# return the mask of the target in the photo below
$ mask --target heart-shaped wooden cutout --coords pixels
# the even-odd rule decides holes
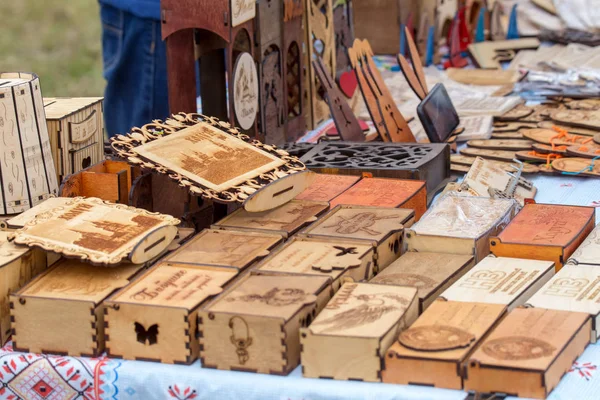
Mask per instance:
[[[348,71],[341,74],[339,78],[338,83],[340,89],[345,96],[349,98],[352,98],[358,86],[358,82],[354,71]]]

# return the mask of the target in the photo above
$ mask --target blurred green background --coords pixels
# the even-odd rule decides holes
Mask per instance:
[[[34,72],[40,76],[44,97],[103,96],[104,82],[102,74],[101,31],[98,1],[92,0],[0,0],[0,13],[4,27],[0,36],[0,72]]]

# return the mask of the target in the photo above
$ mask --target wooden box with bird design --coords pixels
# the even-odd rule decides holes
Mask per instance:
[[[77,260],[63,258],[20,290],[10,296],[13,347],[16,351],[96,357],[104,352],[105,342],[104,315],[104,300],[114,292],[125,286],[143,269],[143,265],[124,264],[110,268],[100,268]]]
[[[297,275],[292,277],[283,275],[260,275],[252,273],[243,276],[225,292],[205,306],[199,314],[199,330],[201,363],[203,367],[281,375],[287,375],[300,363],[300,328],[309,326],[316,316],[326,305],[332,296],[331,281],[328,276]]]
[[[105,311],[106,352],[108,356],[133,360],[155,361],[172,364],[191,364],[199,357],[199,344],[197,338],[198,314],[201,307],[207,301],[222,292],[228,283],[232,282],[239,272],[236,268],[169,263],[159,263],[141,276],[135,281],[105,301]]]
[[[332,279],[332,286],[336,292],[345,281],[366,281],[372,278],[374,274],[374,249],[372,244],[364,241],[345,238],[318,238],[294,237],[282,246],[274,250],[271,255],[259,263],[255,268],[258,273],[292,275],[303,275],[324,276]]]
[[[414,225],[414,210],[348,205],[338,205],[327,214],[301,232],[302,236],[318,238],[350,238],[362,240],[374,246],[375,274],[384,269],[401,255],[403,246],[403,237],[404,229]]]
[[[417,289],[413,287],[384,285],[367,283],[345,283],[324,309],[313,321],[309,327],[300,329],[301,356],[303,376],[311,378],[325,378],[343,380],[357,380],[375,382],[381,381],[381,375],[384,355],[401,331],[412,324],[418,316],[418,304]]]

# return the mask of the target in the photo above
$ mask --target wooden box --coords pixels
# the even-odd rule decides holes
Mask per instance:
[[[375,274],[384,269],[401,255],[403,247],[403,235],[404,229],[413,225],[414,221],[414,210],[346,205],[338,205],[326,215],[302,231],[303,236],[318,238],[346,238],[362,240],[373,245],[374,249]]]
[[[269,254],[271,250],[283,242],[283,236],[273,233],[254,232],[231,230],[220,230],[206,229],[196,235],[189,241],[174,252],[163,259],[163,261],[171,263],[195,265],[197,264],[233,267],[242,270]]]
[[[122,161],[104,160],[94,165],[76,172],[65,177],[60,187],[59,194],[62,197],[96,197],[100,199],[117,203],[129,205],[129,197],[132,184],[132,175],[130,165],[126,162]]]
[[[474,256],[439,253],[417,252],[407,252],[372,279],[370,283],[390,285],[417,287],[418,291],[419,305],[419,314],[429,307],[440,294],[472,268],[474,264]]]
[[[324,201],[329,202],[351,187],[361,179],[357,176],[336,175],[320,174],[316,174],[316,178],[310,186],[306,190],[295,198],[299,200]]]
[[[202,367],[283,375],[289,374],[300,362],[300,347],[299,328],[309,326],[319,311],[323,309],[331,297],[330,277],[307,276],[259,275],[250,274],[243,277],[226,292],[213,301],[200,312],[199,325],[200,349]]]
[[[477,197],[464,197],[447,194],[436,201],[420,221],[405,231],[405,240],[409,251],[418,251],[474,255],[476,264],[490,253],[489,237],[495,235],[505,227],[514,215],[517,204],[514,200]]]
[[[554,262],[544,261],[497,257],[490,255],[476,265],[445,291],[441,295],[444,299],[454,301],[489,303],[507,305],[507,312],[523,304],[554,276]]]
[[[497,392],[528,398],[546,398],[564,374],[572,367],[573,363],[584,350],[590,340],[590,314],[532,308],[517,308],[511,312],[485,340],[469,359],[464,383],[465,389],[486,393]]]
[[[325,378],[342,380],[381,381],[382,360],[386,352],[401,331],[414,322],[418,315],[418,301],[415,288],[396,286],[390,286],[367,283],[346,283],[331,300],[322,312],[317,316],[309,327],[300,329],[301,356],[303,376],[310,378]]]
[[[107,354],[112,357],[117,357],[132,360],[156,361],[165,363],[190,364],[198,358],[199,348],[196,334],[200,307],[205,301],[222,292],[223,286],[234,279],[239,272],[236,268],[178,264],[158,264],[134,282],[105,301],[106,340]]]
[[[560,270],[566,261],[594,228],[595,220],[595,209],[590,207],[538,204],[527,204],[515,217],[502,232],[495,237],[490,237],[490,250],[495,256],[522,258],[553,261],[556,265],[556,271]]]
[[[102,161],[104,157],[104,135],[103,98],[44,98],[44,108],[52,152],[59,182],[68,175],[78,172]]]
[[[600,225],[597,225],[570,257],[567,262],[567,264],[572,264],[577,265],[581,264],[598,266],[600,263]]]
[[[426,185],[424,181],[410,180],[403,180],[379,178],[364,178],[346,191],[331,201],[331,207],[341,204],[412,209],[415,213],[415,220],[418,221],[427,209],[427,196]]]
[[[285,204],[274,209],[266,211],[253,213],[247,211],[241,208],[214,224],[212,228],[231,228],[240,230],[251,230],[257,232],[267,232],[280,234],[287,238],[314,221],[329,209],[329,203],[300,200],[293,200]]]
[[[294,237],[283,246],[273,251],[271,255],[256,266],[255,271],[262,273],[272,273],[288,275],[303,275],[324,276],[332,278],[332,288],[337,291],[347,279],[356,282],[370,280],[374,274],[374,249],[372,244],[358,240],[346,239]]]
[[[17,351],[39,353],[67,354],[71,356],[81,356],[98,357],[104,350],[105,339],[104,320],[104,300],[113,292],[126,285],[143,267],[142,265],[126,264],[111,268],[101,268],[70,259],[63,259],[16,293],[10,296],[13,348]]]
[[[477,345],[505,315],[505,305],[459,302],[437,300],[424,312],[410,328],[401,333],[398,339],[388,351],[385,360],[385,370],[383,374],[383,382],[388,383],[425,385],[458,390],[462,389],[463,370],[462,366]]]

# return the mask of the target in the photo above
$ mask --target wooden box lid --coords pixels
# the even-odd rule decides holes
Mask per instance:
[[[475,362],[482,366],[506,367],[511,369],[545,371],[568,344],[573,337],[589,319],[589,314],[534,308],[517,308],[509,313],[506,317],[492,332],[470,358],[470,363]]]
[[[395,208],[400,206],[417,194],[421,190],[425,188],[426,182],[417,180],[405,180],[378,178],[363,179],[342,194],[331,201],[331,207],[335,206],[339,204],[351,204],[372,206],[389,207]]]
[[[96,103],[103,101],[103,97],[79,97],[77,98],[44,98],[44,109],[47,120],[52,120],[61,119],[69,115],[77,112]]]
[[[297,200],[326,201],[330,201],[341,194],[361,179],[357,176],[340,175],[316,174],[316,178],[306,190],[296,197]]]
[[[329,285],[329,277],[308,276],[260,275],[248,275],[229,290],[220,296],[204,309],[209,312],[220,312],[241,315],[250,315],[277,318],[287,321],[306,305],[314,304],[317,300],[317,295]]]
[[[9,242],[8,239],[11,233],[10,231],[0,231],[0,268],[6,265],[19,258],[30,250],[27,246],[20,246],[16,245],[12,242]]]
[[[148,271],[130,285],[108,300],[113,303],[121,303],[151,305],[178,308],[193,309],[210,297],[221,293],[225,284],[230,281],[238,274],[238,270],[234,268],[205,266],[194,266],[179,264],[169,264],[161,263]]]
[[[514,218],[510,223],[498,236],[501,242],[523,244],[566,247],[572,242],[577,239],[582,230],[594,219],[595,209],[591,207],[538,204],[527,204]]]
[[[313,334],[349,337],[380,338],[387,334],[403,316],[412,303],[416,300],[416,288],[365,283],[345,283],[308,328]]]
[[[581,264],[600,265],[600,223],[594,229],[587,237],[583,242],[570,257],[570,262],[576,264]]]

